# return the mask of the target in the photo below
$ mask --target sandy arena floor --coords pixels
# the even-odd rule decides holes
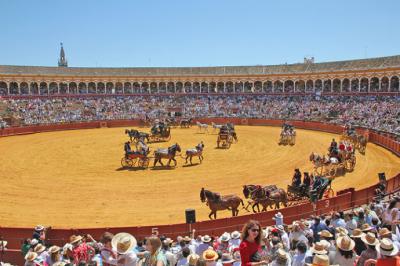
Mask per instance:
[[[178,168],[169,170],[121,170],[120,160],[123,155],[123,144],[127,139],[123,128],[112,128],[44,133],[29,135],[0,138],[0,180],[1,184],[0,203],[0,226],[30,227],[40,223],[60,228],[149,225],[177,223],[184,222],[184,209],[189,208],[196,208],[197,220],[206,220],[209,212],[209,208],[200,202],[199,192],[202,187],[225,194],[235,193],[242,197],[242,184],[275,184],[284,188],[290,183],[294,168],[299,168],[302,172],[313,168],[307,158],[312,151],[325,153],[334,135],[325,133],[302,130],[297,130],[297,142],[295,146],[277,146],[280,128],[237,126],[239,141],[228,150],[215,149],[217,134],[198,134],[195,128],[189,129],[172,129],[172,140],[168,143],[151,144],[152,150],[156,147],[167,147],[170,143],[178,142],[183,150],[194,146],[201,140],[205,141],[204,164],[183,168],[184,161],[178,157]],[[354,172],[338,178],[332,183],[335,190],[351,187],[363,188],[377,183],[377,172],[386,172],[387,177],[391,177],[400,171],[400,159],[386,150],[369,142],[365,156],[357,154],[357,164]],[[219,218],[231,216],[229,211],[217,213]],[[240,214],[246,213],[242,209]]]

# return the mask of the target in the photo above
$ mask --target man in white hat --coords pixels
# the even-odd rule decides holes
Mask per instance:
[[[217,253],[221,254],[225,253],[229,253],[230,247],[229,240],[230,242],[230,234],[226,232],[224,232],[216,242],[214,245],[214,249]]]
[[[285,224],[283,222],[283,214],[282,216],[281,212],[277,212],[272,219],[275,220],[275,225],[277,226]]]
[[[136,266],[137,260],[138,260],[136,255],[134,252],[134,248],[136,247],[137,243],[136,239],[131,234],[127,233],[117,233],[112,239],[111,244],[113,249],[116,250],[118,263],[117,265],[122,266]]]
[[[379,255],[380,258],[377,260],[377,264],[375,265],[400,265],[400,258],[398,255],[399,251],[397,247],[393,244],[392,240],[391,240],[387,238],[383,238],[380,243],[376,245],[376,250],[378,251]]]
[[[202,256],[204,251],[208,249],[211,245],[212,247],[212,238],[208,235],[203,235],[201,239],[202,243],[198,246],[196,250],[196,254],[198,254],[201,258]]]
[[[235,231],[231,233],[231,238],[229,242],[231,247],[231,249],[233,249],[237,247],[239,247],[241,241],[240,238],[241,235],[239,231]]]

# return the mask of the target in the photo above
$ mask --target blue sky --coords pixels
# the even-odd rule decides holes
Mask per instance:
[[[301,62],[304,56],[314,56],[317,62],[395,55],[400,54],[400,0],[394,0],[340,0],[330,1],[318,0],[266,1],[207,0],[191,1],[187,0],[141,1],[70,0],[60,1],[52,0],[40,1],[0,0],[0,65],[35,65],[56,66],[59,53],[59,43],[63,41],[70,66],[106,67],[167,66],[263,65]]]

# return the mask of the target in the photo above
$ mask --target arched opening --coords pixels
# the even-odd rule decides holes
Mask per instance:
[[[243,88],[243,84],[244,86],[243,82],[235,82],[235,92],[238,93],[242,93],[244,89]]]
[[[174,82],[168,82],[167,85],[167,92],[170,93],[174,93],[175,91],[175,86]]]
[[[390,91],[393,92],[399,92],[399,77],[397,76],[393,76],[391,79],[390,83],[391,83],[390,87]]]
[[[200,83],[198,82],[194,82],[193,85],[193,92],[196,93],[200,93],[201,89],[200,88]]]
[[[18,85],[16,82],[11,82],[10,85],[10,94],[13,95],[17,95],[19,94],[19,90]]]
[[[29,94],[29,87],[27,83],[26,82],[22,82],[20,85],[20,92],[22,95],[26,95]]]
[[[39,87],[40,95],[47,95],[48,93],[48,87],[46,82],[41,82]]]
[[[254,88],[253,87],[253,83],[248,81],[247,80],[244,84],[244,91],[245,93],[249,93],[253,92]]]
[[[138,82],[134,82],[133,85],[133,93],[141,93],[141,87],[139,83]]]
[[[210,82],[209,87],[209,92],[211,93],[215,93],[216,91],[216,86],[217,88],[216,82]]]
[[[218,82],[217,85],[217,92],[220,93],[224,93],[224,83],[222,82]]]
[[[384,92],[388,92],[389,86],[389,78],[387,77],[383,77],[381,80],[381,90],[379,91]]]
[[[204,82],[202,82],[201,85],[201,92],[204,93],[208,93],[208,83]]]
[[[255,81],[254,84],[254,92],[258,93],[262,93],[263,89],[263,85],[261,81]]]
[[[88,93],[93,94],[97,93],[96,92],[96,84],[94,82],[90,82],[88,85]]]
[[[192,93],[192,86],[191,82],[185,82],[184,85],[184,92],[187,93]]]
[[[356,79],[352,79],[351,82],[351,92],[358,92],[359,90],[359,79],[355,78]]]
[[[35,82],[31,82],[30,85],[30,91],[32,95],[37,95],[39,92],[39,88],[37,83]]]
[[[143,93],[150,93],[150,90],[148,82],[144,82],[143,84],[142,82],[142,88],[141,89]]]
[[[306,92],[313,92],[314,87],[314,83],[313,80],[307,80],[306,85]]]
[[[372,79],[371,77],[370,84],[370,90],[371,92],[375,92],[379,91],[379,79],[377,77],[373,77]]]
[[[165,82],[161,82],[158,84],[159,88],[159,93],[166,93],[167,91],[166,84]]]
[[[97,85],[97,93],[100,94],[104,94],[105,92],[105,84],[103,82],[99,82]]]
[[[339,79],[334,79],[332,83],[332,91],[335,93],[340,93],[341,91],[341,80]]]
[[[0,95],[6,95],[8,94],[8,90],[7,83],[3,82],[0,82]]]
[[[70,94],[77,94],[77,84],[75,82],[71,82],[70,84],[69,82],[69,90]]]
[[[233,82],[229,81],[228,82],[227,81],[225,85],[226,87],[226,92],[229,93],[233,93],[234,91],[234,86]]]
[[[284,92],[287,93],[293,93],[294,91],[294,82],[291,80],[287,80],[286,82],[285,80],[284,87]]]
[[[124,88],[124,93],[127,94],[132,94],[132,86],[130,82],[126,82],[123,84]]]
[[[123,94],[123,86],[121,82],[117,82],[115,85],[115,93],[118,94]]]
[[[111,82],[107,82],[106,85],[106,92],[107,94],[111,94],[115,93],[114,84]]]
[[[78,84],[78,88],[79,94],[86,94],[87,92],[87,87],[86,83],[81,82]]]
[[[369,82],[367,78],[362,78],[360,82],[360,92],[368,92],[369,90]]]
[[[51,82],[49,85],[49,94],[53,95],[58,93],[58,84],[54,82]]]
[[[324,80],[323,88],[323,92],[327,92],[328,93],[332,92],[332,86],[331,81],[329,78],[328,80]]]
[[[263,83],[263,91],[266,93],[272,93],[273,88],[273,84],[272,81],[267,81]]]
[[[68,88],[66,83],[59,83],[59,90],[60,94],[67,94],[67,92]]]
[[[158,84],[155,82],[151,82],[150,85],[150,93],[154,94],[158,92]]]
[[[274,82],[274,92],[277,93],[282,93],[283,91],[283,82],[279,80],[278,80]]]
[[[346,78],[342,81],[342,91],[345,92],[350,92],[350,80]]]
[[[183,93],[183,83],[181,82],[177,82],[176,85],[176,92],[179,93]]]
[[[301,80],[300,81],[296,81],[295,84],[295,91],[300,93],[304,93],[305,91],[305,81]]]
[[[319,79],[315,81],[315,92],[321,92],[322,90],[322,85],[323,87],[322,82],[322,80]]]

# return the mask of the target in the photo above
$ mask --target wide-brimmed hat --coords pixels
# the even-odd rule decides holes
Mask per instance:
[[[323,254],[321,255],[327,254],[327,250],[323,247],[325,246],[320,242],[315,242],[317,243],[314,243],[312,247],[310,249],[311,252],[317,254]]]
[[[43,225],[38,225],[36,226],[35,226],[34,230],[38,232],[43,231],[45,229]]]
[[[196,254],[190,254],[187,258],[189,266],[190,265],[196,265],[197,262],[200,258],[200,256]]]
[[[382,237],[380,238],[387,236],[388,236],[393,233],[388,229],[385,227],[383,228],[381,228],[378,233],[379,237]]]
[[[325,240],[320,240],[319,242],[323,245],[326,250],[327,250],[331,247],[331,243],[329,241]]]
[[[167,238],[163,240],[163,243],[167,245],[174,243],[172,242],[174,241],[170,238]]]
[[[337,237],[336,243],[337,247],[342,250],[345,251],[349,251],[353,250],[353,249],[355,245],[355,241],[350,238],[349,236],[345,235],[346,236],[342,236],[338,238]]]
[[[231,238],[234,239],[239,239],[241,235],[239,231],[235,231],[231,233]]]
[[[283,259],[288,259],[288,255],[286,251],[284,249],[280,248],[277,250],[277,257]]]
[[[189,236],[185,236],[182,240],[186,242],[188,242],[192,240]]]
[[[32,261],[36,259],[38,255],[37,253],[33,252],[28,252],[25,257],[25,260],[28,261]]]
[[[316,265],[321,266],[329,266],[329,257],[326,255],[322,254],[318,254],[313,257],[313,259],[312,264],[305,264],[308,266],[312,266]]]
[[[32,247],[33,246],[34,246],[39,243],[38,239],[34,238],[33,238],[30,243]]]
[[[369,233],[366,234],[361,237],[361,239],[365,244],[373,246],[377,245],[379,243],[378,238],[377,240],[374,234],[369,232]]]
[[[223,253],[221,256],[221,262],[222,264],[226,264],[235,262],[235,261],[229,253]]]
[[[82,241],[82,236],[78,235],[72,235],[70,238],[70,244],[74,244],[80,241],[81,239]]]
[[[113,248],[114,249],[120,254],[125,254],[127,253],[135,247],[136,247],[137,243],[135,237],[128,233],[126,233],[122,232],[124,233],[119,233],[115,235],[112,239],[111,244]]]
[[[283,218],[283,214],[282,216],[281,212],[277,212],[274,216],[274,218],[278,218],[279,219]]]
[[[215,261],[218,257],[218,255],[216,251],[211,247],[208,248],[208,249],[203,252],[203,259],[207,261]]]
[[[34,249],[35,254],[36,253],[40,253],[44,251],[46,248],[45,246],[39,243],[39,245],[38,243]]]
[[[340,234],[341,233],[345,235],[349,235],[347,234],[349,233],[347,229],[343,227],[338,227],[336,228],[335,229],[336,233]]]
[[[354,238],[360,238],[364,235],[366,235],[360,230],[362,229],[357,228],[353,230],[352,233],[351,237]]]
[[[201,237],[202,242],[206,243],[211,242],[212,239],[211,238],[209,235],[203,235],[205,236]]]
[[[320,235],[322,237],[328,238],[332,238],[334,236],[327,230],[323,230],[317,234]]]
[[[56,246],[52,246],[48,249],[49,253],[56,253],[60,251],[60,247]]]
[[[373,228],[368,224],[366,223],[362,225],[360,229],[362,230],[360,231],[366,232],[371,231]]]
[[[392,240],[388,239],[389,238],[385,238],[381,240],[381,242],[376,245],[376,250],[382,255],[389,256],[393,256],[397,255],[398,251],[398,248],[393,244]]]
[[[230,234],[226,232],[222,234],[219,239],[221,242],[226,242],[230,240]]]

